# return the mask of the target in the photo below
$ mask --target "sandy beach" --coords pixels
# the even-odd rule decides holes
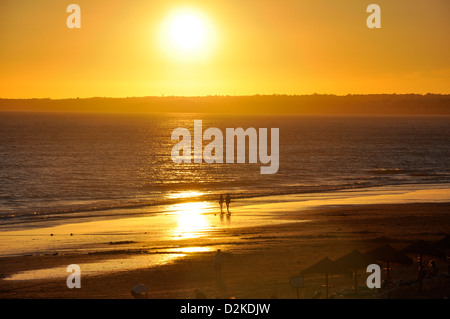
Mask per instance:
[[[371,302],[396,298],[394,309],[415,311],[418,305],[401,306],[399,299],[450,299],[450,41],[449,1],[298,1],[172,1],[33,1],[1,0],[0,101],[0,300],[5,300],[14,314],[25,308],[47,315],[50,311],[12,304],[24,299],[129,299],[141,299],[138,292],[154,302],[146,302],[142,314],[165,318],[192,317],[288,317],[313,314],[323,316],[322,310],[361,316],[374,310],[394,316]],[[361,311],[316,305],[314,300],[334,299],[341,305],[356,299],[369,305]],[[281,303],[262,313],[264,299],[280,299]],[[195,299],[222,307],[193,306]],[[131,307],[120,307],[129,315],[141,312]],[[239,300],[234,311],[226,311],[233,299]],[[424,311],[436,313],[436,307],[427,305]],[[314,304],[311,313],[302,304]],[[78,309],[91,314],[91,307]],[[256,312],[245,310],[255,305]],[[42,300],[27,303],[46,304]]]
[[[326,256],[334,260],[356,249],[364,252],[387,243],[399,250],[416,240],[436,241],[448,234],[450,228],[448,216],[450,203],[444,201],[448,193],[447,187],[436,188],[429,197],[431,186],[411,191],[400,189],[372,189],[324,194],[302,195],[248,199],[236,202],[230,216],[219,214],[213,203],[187,203],[158,214],[99,220],[92,220],[5,232],[1,234],[3,254],[0,265],[0,298],[133,298],[129,291],[139,282],[149,287],[149,298],[194,298],[197,288],[209,298],[296,298],[297,291],[289,285],[289,279]],[[450,280],[446,277],[425,284],[420,294],[417,285],[391,291],[389,298],[442,298],[450,296]],[[335,275],[330,277],[330,294],[336,298],[352,298],[353,280],[351,276]],[[306,275],[304,288],[299,289],[299,298],[310,298],[317,292],[324,293],[324,275]],[[394,265],[391,272],[394,282],[413,280],[417,277],[416,255],[412,254],[414,263],[407,267]],[[66,267],[71,264],[80,264],[82,275],[82,289],[68,289],[66,285],[67,276]],[[386,298],[382,293],[364,289],[367,276],[362,269],[359,274],[360,298]],[[221,249],[224,255],[222,280],[217,280],[214,270],[214,257],[217,249]],[[449,266],[444,258],[436,261],[443,274]],[[8,247],[22,250],[21,254],[7,254]],[[38,250],[31,253],[24,253],[25,248]],[[177,213],[181,208],[183,216]],[[24,243],[17,242],[21,237]]]

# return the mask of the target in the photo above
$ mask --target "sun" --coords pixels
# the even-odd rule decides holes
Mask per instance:
[[[170,26],[170,39],[174,46],[184,51],[189,51],[198,50],[202,48],[205,44],[206,36],[206,27],[203,21],[197,16],[191,13],[182,13],[176,16],[175,16]]]
[[[162,25],[160,32],[160,44],[165,54],[174,58],[183,59],[204,58],[210,54],[215,42],[215,34],[213,26],[210,19],[200,11],[191,9],[178,9],[170,13]]]

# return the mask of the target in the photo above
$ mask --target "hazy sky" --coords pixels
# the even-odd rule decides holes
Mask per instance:
[[[15,98],[48,97],[55,98],[105,96],[115,97],[161,95],[289,94],[331,93],[336,94],[359,93],[450,93],[450,0],[397,0],[393,1],[333,0],[216,0],[192,1],[152,0],[107,0],[0,0],[0,97]],[[199,27],[186,30],[190,52],[173,44],[181,34],[173,34],[170,28],[184,11],[196,17]],[[368,29],[366,7],[373,2],[381,6],[381,29]],[[81,6],[81,29],[68,29],[66,8],[71,2]],[[196,42],[195,33],[200,33],[202,41]]]

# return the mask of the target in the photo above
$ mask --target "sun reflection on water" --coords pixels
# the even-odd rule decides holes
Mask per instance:
[[[186,192],[182,192],[172,193],[168,195],[168,198],[175,199],[190,198],[194,197],[198,197],[205,194],[206,193],[195,191],[184,191]]]
[[[202,236],[209,231],[211,227],[205,214],[213,206],[207,202],[192,202],[190,203],[184,203],[172,205],[170,209],[175,215],[177,219],[177,227],[173,231],[173,236],[177,239],[182,239],[197,238]]]
[[[85,276],[99,275],[101,274],[147,268],[168,264],[187,255],[180,253],[165,253],[163,254],[147,254],[108,260],[104,260],[96,262],[80,263],[81,272]],[[61,266],[57,267],[24,271],[13,274],[2,279],[6,281],[41,280],[65,278],[70,274],[67,271],[67,266]]]
[[[206,252],[213,251],[214,249],[210,247],[182,247],[178,248],[172,248],[167,250],[167,251],[172,252],[191,253]]]

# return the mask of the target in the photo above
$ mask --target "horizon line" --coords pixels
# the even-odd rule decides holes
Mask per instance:
[[[358,96],[383,96],[381,95],[398,96],[412,95],[417,96],[428,96],[432,95],[437,96],[449,96],[450,93],[434,93],[430,92],[428,93],[350,93],[344,94],[322,93],[300,94],[283,94],[281,93],[265,94],[232,95],[228,94],[204,95],[164,95],[166,94],[159,95],[137,96],[124,96],[120,97],[104,96],[76,97],[66,97],[62,98],[46,97],[21,98],[13,97],[0,97],[0,100],[52,100],[56,101],[61,100],[70,100],[103,99],[122,99],[145,98],[195,98],[218,97],[273,97],[277,96],[290,97],[321,96],[333,96],[337,97]]]

